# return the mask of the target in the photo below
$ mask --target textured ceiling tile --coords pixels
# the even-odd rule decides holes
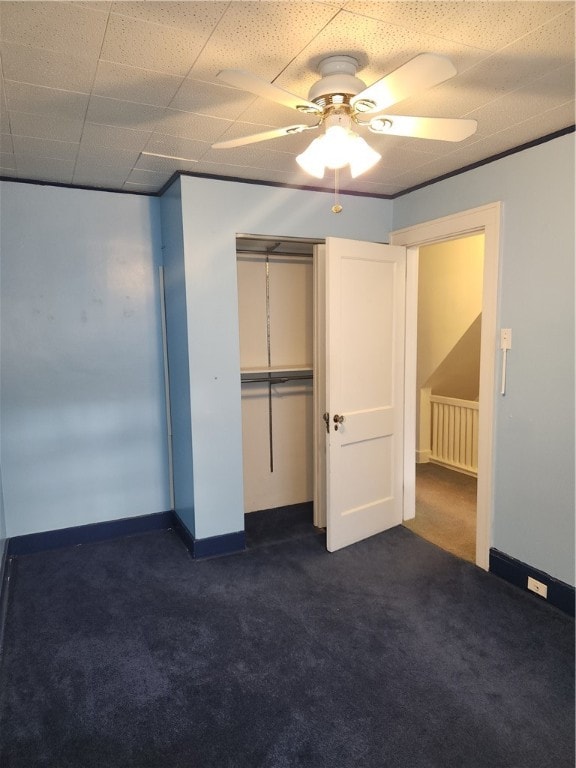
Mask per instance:
[[[9,110],[28,113],[53,115],[62,117],[83,119],[88,105],[88,95],[85,94],[5,80],[6,97]]]
[[[86,123],[82,137],[82,144],[88,146],[92,145],[127,150],[141,150],[145,145],[151,133],[147,131],[141,131],[115,126]]]
[[[96,96],[92,96],[89,103],[86,120],[91,123],[128,128],[141,131],[153,131],[157,121],[161,119],[164,113],[164,108],[155,106],[124,101]]]
[[[141,155],[138,160],[135,167],[137,169],[151,171],[161,173],[173,173],[179,170],[194,172],[197,167],[197,163],[192,161],[174,160],[166,158]]]
[[[569,102],[573,103],[575,90],[574,75],[574,66],[560,68],[532,82],[528,85],[504,96],[499,97],[480,108],[471,112],[466,116],[477,120],[481,128],[480,133],[490,135],[545,112],[564,102]]]
[[[14,154],[6,152],[0,151],[0,169],[12,170],[16,170],[16,163]]]
[[[65,53],[38,48],[33,48],[13,43],[2,43],[2,60],[5,78],[31,84],[86,93],[90,93],[96,69],[96,58],[72,53]]]
[[[233,178],[258,181],[263,178],[267,181],[278,184],[284,184],[301,187],[306,186],[318,185],[321,181],[306,174],[296,165],[296,170],[288,171],[268,169],[264,171],[244,166],[223,165],[207,163],[202,166],[202,173],[221,174]]]
[[[150,185],[150,184],[159,185],[165,184],[173,174],[173,172],[168,170],[160,172],[152,171],[141,169],[134,169],[126,180],[131,183],[140,183]]]
[[[102,59],[109,61],[180,76],[186,76],[205,42],[206,33],[197,35],[190,34],[189,30],[181,31],[173,27],[152,24],[128,17],[112,14],[109,22],[103,47],[100,55]]]
[[[221,178],[259,182],[265,181],[274,184],[289,185],[303,188],[313,186],[317,189],[321,187],[323,182],[306,174],[299,169],[295,172],[267,169],[258,169],[245,166],[239,166],[230,164],[211,163],[207,162],[202,164],[193,172],[198,173],[214,175]]]
[[[435,2],[431,0],[427,2],[412,2],[408,0],[401,0],[396,2],[350,2],[346,4],[346,11],[384,21],[397,25],[419,30],[425,33],[439,24],[445,24],[447,19],[457,12],[463,12],[463,2]]]
[[[229,120],[170,109],[166,109],[162,118],[157,124],[156,129],[158,133],[212,143],[219,139],[233,123]]]
[[[108,178],[115,178],[122,182],[124,181],[132,170],[133,164],[129,164],[124,166],[117,166],[103,165],[93,160],[88,156],[79,156],[75,165],[75,177],[81,174],[86,176],[92,174],[105,176]]]
[[[167,106],[175,95],[183,80],[182,77],[135,67],[100,60],[99,61],[94,84],[93,93],[101,96],[128,101],[159,106]]]
[[[508,68],[504,66],[502,61],[498,62],[492,61],[480,70],[475,69],[464,75],[460,91],[461,97],[457,104],[457,116],[467,115],[504,96],[508,98],[521,87],[523,83],[537,82],[539,77],[534,70],[530,77],[524,78],[516,74],[513,61]],[[486,130],[479,123],[479,131],[484,134]]]
[[[75,5],[79,6],[91,11],[96,11],[108,14],[111,8],[112,4],[111,0],[72,0]]]
[[[514,91],[523,85],[563,66],[574,65],[574,16],[572,12],[556,18],[544,25],[536,32],[526,36],[522,41],[509,45],[463,74],[460,83],[463,88],[482,91],[489,97],[494,98],[508,91]],[[491,98],[486,98],[485,103]]]
[[[130,169],[116,169],[112,167],[77,162],[74,170],[73,183],[85,186],[89,186],[96,185],[108,187],[116,187],[120,188],[126,180],[130,172]]]
[[[533,32],[504,49],[503,53],[511,52],[520,58],[534,57],[543,63],[541,74],[545,73],[546,69],[553,69],[560,65],[573,63],[575,51],[575,10],[574,3],[571,3],[569,9],[541,26]]]
[[[1,2],[0,7],[0,31],[1,39],[6,41],[78,56],[97,56],[101,48],[107,21],[107,14],[94,12],[73,3],[53,2]]]
[[[156,133],[149,139],[144,151],[181,158],[188,160],[196,160],[203,156],[205,152],[209,149],[209,144],[201,141]]]
[[[175,109],[231,119],[235,119],[254,102],[254,96],[234,88],[188,78],[183,81],[178,92],[173,99],[170,106]]]
[[[10,126],[9,113],[3,96],[0,96],[0,133],[9,133],[11,129]]]
[[[112,9],[115,14],[133,17],[142,21],[169,26],[191,31],[197,34],[207,35],[213,27],[219,21],[226,9],[226,2],[152,2],[148,0],[144,2],[115,2]]]
[[[554,133],[562,126],[567,128],[574,125],[574,101],[547,111],[500,132],[491,138],[489,148],[490,154],[496,154],[535,140],[543,136]]]
[[[105,167],[99,168],[88,166],[86,170],[79,170],[76,168],[73,173],[72,184],[76,186],[104,188],[110,190],[121,190],[131,170],[121,174],[116,172],[111,167]]]
[[[75,159],[79,145],[75,143],[19,136],[13,136],[14,154],[22,156],[26,156],[29,162],[33,162],[35,156],[41,158],[58,159],[66,161],[72,161]]]
[[[83,120],[76,118],[68,118],[51,115],[38,115],[12,111],[10,117],[13,135],[17,135],[61,141],[78,143],[82,134]]]
[[[14,150],[12,136],[11,134],[4,133],[0,133],[0,152],[5,153],[12,154]]]
[[[287,152],[271,150],[261,144],[254,144],[234,150],[233,156],[229,156],[231,164],[243,166],[250,166],[256,168],[275,170],[294,171],[297,167],[294,155]],[[223,163],[228,163],[226,150],[220,150],[210,149],[201,159],[206,162]]]
[[[0,133],[10,133],[10,119],[8,115],[8,109],[0,107]]]
[[[248,2],[232,2],[194,65],[191,74],[194,78],[212,80],[222,68],[246,68],[266,79],[275,78],[301,49],[309,43],[330,20],[335,13],[335,8],[319,3],[279,2],[264,3]]]
[[[55,181],[62,183],[70,183],[72,179],[74,164],[74,160],[64,160],[59,158],[45,157],[41,156],[33,159],[25,156],[17,156],[16,160],[19,173],[25,175],[31,179],[45,179]]]
[[[460,3],[458,12],[451,16],[449,33],[440,19],[430,31],[441,36],[448,34],[451,40],[469,45],[494,51],[537,29],[541,25],[566,10],[569,3],[547,2],[543,0],[524,2],[497,1]]]
[[[164,185],[163,183],[153,182],[150,179],[148,183],[138,182],[134,182],[126,181],[122,188],[126,191],[135,192],[140,192],[148,194],[153,194],[159,191]]]
[[[45,179],[51,167],[55,181],[69,176],[70,169],[44,157],[67,154],[71,165],[78,144],[49,138],[75,138],[88,110],[88,88],[96,80],[76,164],[75,182],[90,186],[90,177],[105,187],[152,192],[159,188],[151,177],[180,167],[185,171],[330,188],[334,178],[318,181],[302,174],[293,157],[318,135],[312,131],[229,150],[210,150],[214,141],[245,136],[275,127],[314,122],[313,118],[212,80],[225,67],[246,69],[303,97],[318,78],[317,61],[332,53],[353,53],[361,60],[359,75],[368,85],[425,50],[450,56],[459,75],[390,109],[397,114],[461,117],[472,112],[479,121],[478,133],[459,144],[374,135],[358,130],[383,156],[375,168],[355,181],[341,173],[342,188],[366,190],[404,188],[457,169],[573,123],[574,18],[572,2],[504,3],[478,2],[362,2],[340,2],[75,2],[71,3],[1,2],[4,77],[0,69],[0,129],[6,136],[13,129],[19,158],[28,171],[7,169],[13,177]],[[140,156],[143,149],[201,160],[197,163]],[[109,26],[98,68],[99,45],[94,44],[110,13]],[[123,181],[136,166],[148,183]],[[7,157],[12,157],[12,139],[3,139]],[[2,102],[2,79],[6,80],[7,107]],[[31,175],[37,157],[42,177]],[[511,43],[494,52],[504,39]]]
[[[361,177],[353,180],[347,185],[348,189],[374,196],[390,196],[395,194],[399,189],[398,185],[387,182],[376,183],[363,181]]]
[[[398,184],[403,189],[408,189],[421,183],[427,182],[452,172],[459,167],[456,159],[452,159],[444,158],[444,159],[432,161],[428,164],[408,172],[394,175],[388,179],[388,183]]]
[[[419,140],[415,139],[408,139],[400,151],[395,147],[393,143],[390,144],[385,140],[389,137],[381,137],[382,140],[378,142],[373,141],[373,136],[367,137],[367,139],[370,145],[381,154],[382,158],[376,166],[371,170],[372,181],[376,181],[378,176],[382,174],[399,173],[417,168],[428,162],[432,159],[431,155],[418,151]],[[366,174],[362,174],[364,178],[368,178]]]
[[[81,164],[84,166],[109,166],[129,172],[137,160],[141,151],[139,148],[130,150],[113,148],[91,144],[81,143],[78,153],[77,164]]]

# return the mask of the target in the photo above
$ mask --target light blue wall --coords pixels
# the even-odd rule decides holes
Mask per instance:
[[[570,134],[394,200],[394,229],[404,227],[496,201],[503,201],[499,326],[512,328],[512,347],[508,359],[506,397],[498,395],[495,432],[495,469],[493,546],[509,555],[542,570],[574,586],[575,457],[574,452],[574,285],[574,134]]]
[[[175,511],[191,534],[195,537],[194,512],[194,495],[189,365],[190,361],[188,352],[186,283],[185,276],[182,207],[180,188],[180,180],[177,180],[163,196],[161,203],[166,319],[172,435],[174,495]]]
[[[7,535],[11,536],[168,510],[169,501],[157,266],[161,251],[159,200],[146,197],[5,182],[0,187],[1,241],[1,357],[2,467]]]
[[[567,136],[392,201],[344,196],[344,212],[331,214],[331,195],[184,176],[162,199],[4,182],[0,184],[1,274],[1,449],[6,527],[9,536],[167,510],[169,504],[157,266],[160,261],[160,206],[164,220],[165,263],[172,358],[183,366],[172,387],[173,422],[181,428],[174,442],[177,504],[192,533],[199,539],[243,529],[240,395],[235,236],[240,233],[324,238],[328,235],[386,241],[391,230],[499,200],[504,205],[499,325],[514,329],[506,398],[499,398],[495,428],[495,481],[493,546],[574,585],[574,136]],[[173,329],[186,328],[182,338]]]
[[[181,177],[183,215],[188,341],[190,360],[191,413],[194,473],[195,534],[198,539],[243,530],[242,448],[236,258],[235,238],[238,233],[324,238],[328,235],[376,241],[387,240],[391,226],[392,202],[363,197],[345,196],[342,201],[345,210],[338,215],[331,213],[332,197],[328,194],[190,177]]]

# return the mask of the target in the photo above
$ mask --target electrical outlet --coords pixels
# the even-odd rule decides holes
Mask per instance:
[[[531,577],[528,577],[527,584],[528,590],[532,591],[547,600],[547,585]]]

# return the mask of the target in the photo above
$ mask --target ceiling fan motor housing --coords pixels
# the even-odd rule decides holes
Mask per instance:
[[[308,97],[309,101],[333,101],[325,97],[341,95],[350,97],[356,95],[366,88],[365,83],[355,76],[358,66],[358,62],[354,57],[346,55],[334,55],[322,60],[318,68],[322,78],[311,87]]]

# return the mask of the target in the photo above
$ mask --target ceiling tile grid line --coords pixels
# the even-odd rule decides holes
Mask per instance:
[[[382,154],[382,161],[368,173],[354,179],[341,172],[342,191],[397,190],[400,182],[414,187],[574,124],[574,3],[553,0],[489,2],[477,0],[425,0],[410,2],[263,2],[240,0],[233,2],[29,2],[0,0],[0,172],[3,176],[117,189],[145,189],[154,194],[178,170],[265,181],[331,188],[331,173],[322,180],[304,176],[294,160],[319,133],[308,132],[232,149],[212,149],[212,143],[299,123],[311,125],[314,119],[215,79],[219,69],[243,69],[305,98],[311,85],[319,79],[317,67],[321,58],[334,53],[352,54],[360,61],[359,77],[368,85],[424,51],[449,56],[459,71],[452,79],[402,101],[387,111],[412,116],[477,119],[477,133],[460,143],[361,132],[366,140]],[[143,157],[142,150],[185,159]]]

